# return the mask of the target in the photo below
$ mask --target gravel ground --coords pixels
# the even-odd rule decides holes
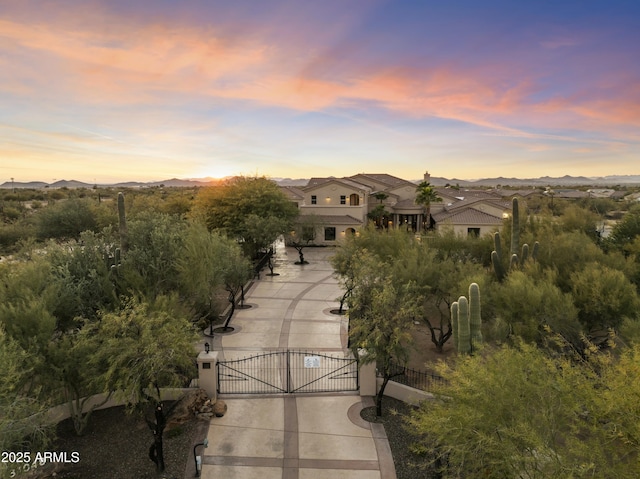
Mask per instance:
[[[418,438],[410,433],[405,426],[404,418],[410,414],[412,407],[403,402],[392,398],[383,397],[383,414],[380,418],[375,416],[375,407],[366,408],[362,410],[361,417],[370,422],[382,423],[387,434],[392,452],[398,479],[435,479],[439,477],[429,466],[428,458],[413,452],[410,447],[417,442]]]
[[[58,439],[52,447],[54,451],[67,452],[68,456],[73,452],[79,453],[80,461],[76,464],[67,464],[55,473],[44,477],[71,479],[156,479],[155,464],[148,458],[148,452],[153,440],[151,431],[145,422],[139,417],[127,414],[121,406],[93,412],[87,429],[82,437],[76,437],[72,422],[68,420],[61,422],[57,427]],[[173,429],[165,430],[163,445],[166,473],[163,477],[180,479],[194,476],[194,466],[187,460],[192,458],[194,444],[204,439],[208,423],[194,419]],[[185,474],[187,466],[190,470]]]

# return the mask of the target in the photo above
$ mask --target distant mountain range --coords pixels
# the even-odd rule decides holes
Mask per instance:
[[[435,186],[455,185],[468,187],[491,186],[513,187],[580,186],[640,186],[640,175],[613,175],[601,177],[586,177],[582,176],[576,177],[567,175],[562,177],[544,177],[523,179],[498,177],[473,180],[451,179],[440,177],[431,177],[430,183]],[[53,183],[49,183],[37,181],[27,182],[7,182],[0,184],[0,188],[8,189],[15,188],[29,188],[33,189],[44,188],[92,188],[96,186],[103,187],[126,188],[171,187],[187,187],[208,186],[217,184],[220,180],[210,178],[192,179],[181,179],[174,178],[161,181],[145,182],[123,182],[111,184],[100,184],[96,185],[74,180],[59,180]],[[305,186],[309,179],[273,178],[281,186]],[[411,180],[417,183],[423,180]]]
[[[503,187],[535,187],[558,186],[640,186],[640,175],[613,175],[601,177],[587,177],[581,176],[577,177],[566,175],[562,177],[551,177],[547,176],[543,177],[522,179],[518,178],[507,178],[503,177],[472,180],[449,179],[440,177],[431,177],[430,183],[435,186],[455,185],[471,187],[476,186],[488,186],[495,187],[499,185]]]

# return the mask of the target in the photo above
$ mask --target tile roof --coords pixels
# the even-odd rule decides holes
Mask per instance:
[[[501,225],[503,221],[502,218],[491,215],[487,213],[470,208],[459,211],[443,211],[432,215],[436,223],[441,223],[478,225]]]
[[[371,187],[353,180],[349,178],[337,178],[333,177],[321,178],[318,177],[310,179],[306,186],[302,187],[303,190],[308,190],[325,184],[333,181],[344,184],[357,189],[370,191]]]
[[[473,197],[471,198],[466,198],[457,202],[445,206],[445,211],[452,211],[467,208],[475,204],[482,203],[494,206],[501,209],[508,210],[512,209],[512,203],[509,201],[505,201],[499,198],[494,197],[490,198]]]
[[[355,175],[353,175],[349,178],[355,178],[359,176],[361,177],[368,178],[376,182],[385,184],[389,187],[394,187],[402,185],[409,183],[415,186],[415,184],[403,179],[387,174],[379,174],[362,173]],[[360,181],[359,179],[355,181]]]

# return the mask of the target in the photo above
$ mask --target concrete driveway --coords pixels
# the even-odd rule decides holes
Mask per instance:
[[[223,418],[212,418],[208,433],[209,447],[204,450],[202,477],[208,479],[276,479],[394,479],[396,475],[387,439],[382,425],[363,422],[359,413],[362,408],[373,404],[372,398],[346,393],[323,393],[220,397],[228,404],[228,412]],[[275,272],[279,276],[268,276],[266,268],[244,296],[251,308],[238,311],[230,324],[236,329],[230,334],[219,335],[213,339],[213,347],[225,360],[250,356],[260,352],[288,349],[302,349],[323,352],[346,352],[347,338],[347,317],[332,314],[330,310],[338,307],[341,291],[328,260],[335,248],[309,248],[305,250],[306,265],[295,265],[298,253],[280,244],[276,251]]]

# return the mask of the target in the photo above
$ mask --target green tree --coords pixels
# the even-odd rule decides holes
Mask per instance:
[[[100,321],[84,332],[96,337],[99,341],[93,361],[108,365],[101,379],[104,392],[118,391],[128,403],[131,411],[153,410],[152,417],[145,416],[154,438],[149,454],[159,474],[164,471],[163,434],[171,410],[166,410],[162,398],[162,387],[183,387],[194,374],[194,361],[195,353],[193,344],[196,337],[191,325],[173,297],[158,297],[154,303],[150,304],[133,299],[126,303],[120,311],[103,314]]]
[[[555,275],[551,270],[541,277],[526,271],[512,271],[507,277],[504,282],[494,285],[490,294],[483,296],[492,302],[492,309],[495,316],[490,329],[491,335],[495,340],[504,340],[513,335],[521,338],[529,342],[541,343],[546,334],[545,329],[549,328],[573,343],[578,340],[582,328],[577,318],[577,310],[573,303],[573,298],[571,294],[562,292],[555,284]]]
[[[210,334],[213,334],[213,325],[223,308],[220,303],[220,296],[225,286],[226,268],[231,266],[225,257],[231,250],[239,255],[239,248],[236,243],[216,232],[209,232],[204,225],[194,222],[189,227],[186,234],[183,252],[178,261],[178,269],[182,294],[192,305],[198,316],[210,324]],[[242,256],[239,261],[247,268],[247,260]]]
[[[640,304],[635,286],[629,281],[623,272],[619,271],[597,263],[590,263],[583,266],[582,270],[576,272],[571,275],[572,289],[575,304],[578,309],[578,316],[585,329],[589,332],[611,328],[616,329],[620,326],[625,318],[637,318],[637,311]]]
[[[514,477],[523,478],[577,477],[628,478],[637,477],[640,472],[638,460],[637,422],[629,419],[637,416],[639,407],[635,395],[639,388],[634,378],[637,371],[637,349],[627,359],[618,362],[609,356],[595,356],[588,363],[576,363],[566,357],[550,356],[533,346],[521,343],[513,347],[505,347],[479,355],[461,358],[455,365],[440,364],[439,371],[448,381],[439,387],[435,401],[425,401],[410,421],[410,426],[424,436],[417,448],[430,456],[443,477],[494,478]],[[628,384],[626,391],[622,383]]]
[[[299,215],[296,220],[292,229],[285,237],[285,243],[289,246],[293,247],[298,252],[299,260],[295,263],[301,265],[309,263],[304,258],[303,250],[316,239],[317,231],[322,225],[321,218],[314,214],[307,215]]]
[[[77,239],[83,231],[89,230],[94,231],[97,229],[97,223],[91,205],[90,200],[80,199],[68,199],[46,207],[38,211],[34,216],[36,222],[38,237],[41,239],[53,238],[58,239]]]
[[[75,331],[60,335],[49,345],[47,356],[47,372],[53,383],[57,382],[62,386],[64,393],[64,399],[67,404],[76,434],[82,436],[94,411],[104,405],[111,398],[113,391],[106,393],[103,400],[88,405],[94,394],[101,392],[100,378],[106,366],[94,360],[93,356],[99,344],[96,337]]]
[[[609,237],[609,245],[613,248],[622,251],[626,254],[632,253],[630,247],[639,236],[640,238],[640,205],[634,205],[629,210],[615,226]]]
[[[230,306],[223,328],[228,330],[230,322],[237,307],[238,295],[242,303],[244,300],[244,287],[247,282],[252,276],[252,266],[248,259],[244,256],[241,250],[236,244],[229,242],[224,242],[222,246],[219,266],[221,270],[222,280],[225,289],[228,294],[228,299]]]
[[[64,331],[71,328],[78,328],[75,318],[84,318],[90,320],[96,320],[98,310],[111,309],[116,307],[118,301],[115,282],[107,261],[108,252],[111,247],[109,243],[105,241],[103,236],[88,231],[82,233],[78,242],[72,242],[62,246],[51,244],[47,246],[47,258],[51,265],[51,281],[56,288],[57,296],[52,313],[57,317],[58,329]]]
[[[442,198],[439,197],[434,187],[428,181],[423,181],[417,185],[416,192],[415,203],[424,207],[425,211],[423,224],[423,228],[427,229],[431,229],[432,225],[431,210],[431,204],[437,202],[442,202]]]
[[[56,319],[52,312],[53,306],[56,302],[58,294],[55,285],[52,280],[50,265],[46,259],[38,257],[32,261],[0,266],[0,323],[8,335],[19,343],[22,348],[35,354],[43,352],[56,330]]]
[[[154,212],[137,215],[134,219],[127,221],[128,236],[128,250],[122,261],[122,267],[121,280],[124,288],[136,292],[141,293],[150,298],[179,290],[177,265],[184,248],[184,236],[187,229],[187,222],[182,218]]]
[[[223,230],[227,235],[241,243],[246,254],[252,259],[262,249],[267,248],[280,235],[288,231],[298,213],[295,205],[285,196],[276,183],[264,177],[249,177],[239,176],[227,181],[220,185],[204,189],[198,194],[193,215],[203,218],[209,229]],[[264,236],[264,230],[254,227],[257,217],[274,226],[269,228],[270,235]]]
[[[388,382],[394,374],[393,363],[405,364],[408,358],[410,345],[412,338],[410,332],[421,298],[417,295],[413,283],[398,285],[389,277],[384,275],[385,266],[368,253],[362,252],[359,256],[356,280],[357,285],[349,299],[349,338],[352,352],[364,364],[375,362],[383,378],[383,383],[376,397],[376,413],[379,417],[382,413],[382,399]]]
[[[49,402],[45,399],[38,398],[37,392],[29,387],[32,377],[36,372],[34,365],[38,360],[20,346],[18,342],[9,337],[0,325],[0,394],[0,451],[35,451],[45,447],[51,440],[54,432],[45,414]],[[10,477],[9,464],[4,461],[0,464],[0,477]]]

